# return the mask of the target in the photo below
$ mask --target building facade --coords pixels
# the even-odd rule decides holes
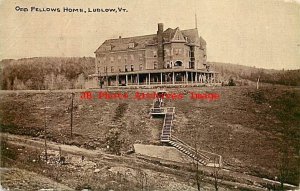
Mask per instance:
[[[169,28],[164,30],[162,23],[159,23],[157,33],[150,35],[140,36],[125,38],[120,37],[116,39],[110,39],[105,41],[95,52],[95,56],[96,74],[100,81],[103,81],[105,85],[110,86],[150,85],[180,84],[195,83],[209,83],[216,82],[215,76],[215,72],[211,71],[206,62],[206,43],[204,39],[198,35],[198,29],[180,30],[178,27],[174,29]]]

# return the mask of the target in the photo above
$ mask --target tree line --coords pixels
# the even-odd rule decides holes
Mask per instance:
[[[65,89],[80,88],[84,88],[84,81],[87,79],[88,75],[94,73],[94,58],[89,57],[77,58],[73,57],[69,58],[27,58],[15,60],[2,60],[0,63],[1,67],[1,76],[0,80],[1,88],[5,90],[28,89],[40,90],[45,89]]]

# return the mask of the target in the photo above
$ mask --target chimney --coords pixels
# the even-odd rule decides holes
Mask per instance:
[[[163,39],[163,23],[158,23],[157,39],[158,43],[158,68],[160,69],[164,68],[164,54]]]
[[[163,31],[163,23],[158,23],[158,29],[157,33],[160,33],[158,32],[162,33]]]

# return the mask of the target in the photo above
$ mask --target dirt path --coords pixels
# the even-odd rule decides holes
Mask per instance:
[[[169,161],[165,161],[162,159],[158,159],[135,155],[131,155],[121,156],[111,155],[99,150],[90,150],[69,145],[60,144],[53,142],[47,141],[48,149],[55,150],[61,149],[64,153],[65,152],[75,155],[81,155],[89,157],[96,161],[99,160],[108,164],[129,167],[136,168],[139,166],[144,169],[150,169],[159,172],[181,176],[189,173],[187,169],[190,167],[189,164],[180,164],[175,162],[173,163]],[[272,181],[266,179],[228,170],[224,169],[220,171],[220,174],[228,180],[222,180],[221,184],[238,188],[246,188],[252,190],[266,190],[260,185],[264,185],[272,183],[275,184],[279,184],[278,182]],[[33,147],[44,148],[44,140],[41,139],[24,136],[13,135],[5,133],[0,133],[1,137],[7,140],[11,144],[28,147]],[[212,172],[212,169],[207,167],[203,167],[202,171],[203,170],[209,173]],[[207,180],[212,180],[212,177],[207,177]],[[296,188],[294,186],[290,185],[285,186]],[[182,168],[175,168],[174,169],[174,165]],[[161,165],[157,165],[158,162]]]

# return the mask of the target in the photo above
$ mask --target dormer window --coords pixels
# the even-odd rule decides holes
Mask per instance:
[[[128,48],[134,48],[134,42],[132,42],[128,44]]]
[[[106,51],[110,51],[111,50],[111,46],[107,45],[105,46],[103,46],[103,50]]]

